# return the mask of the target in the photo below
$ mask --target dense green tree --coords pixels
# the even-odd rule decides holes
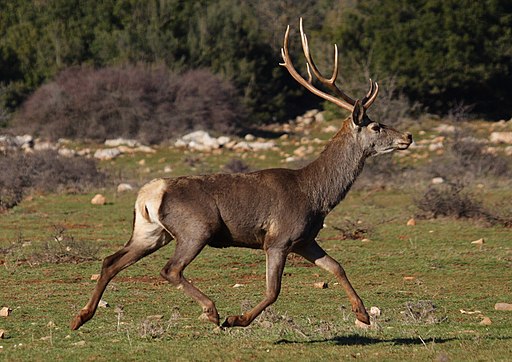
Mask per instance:
[[[434,110],[446,111],[456,103],[462,102],[475,105],[477,110],[496,115],[503,115],[512,110],[507,100],[512,91],[512,2],[505,0],[466,1],[456,0],[401,0],[385,1],[369,0],[360,3],[352,10],[343,14],[338,26],[332,26],[330,32],[335,34],[344,45],[345,56],[355,58],[360,62],[368,62],[371,72],[381,77],[395,75],[398,85],[411,99],[419,101]]]

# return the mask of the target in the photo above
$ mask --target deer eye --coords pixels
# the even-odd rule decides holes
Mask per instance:
[[[368,126],[368,127],[371,131],[375,133],[379,133],[381,129],[381,128],[377,123],[373,123]]]

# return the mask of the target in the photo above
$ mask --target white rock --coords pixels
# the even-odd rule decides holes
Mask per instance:
[[[104,205],[106,202],[106,197],[100,194],[96,194],[91,201],[91,204],[96,205]]]
[[[58,154],[64,157],[68,157],[71,158],[75,156],[76,156],[77,152],[74,150],[66,148],[61,148],[58,150]]]
[[[120,183],[117,187],[117,192],[119,193],[133,190],[133,188],[130,184],[126,183]]]
[[[2,307],[0,310],[0,316],[3,317],[7,317],[11,314],[12,310],[10,308],[6,307]]]
[[[117,148],[110,148],[106,149],[98,149],[94,154],[94,158],[101,160],[110,160],[115,158],[121,155],[121,151]]]
[[[54,150],[58,149],[57,145],[47,141],[39,141],[35,143],[33,148],[34,148],[35,151]]]
[[[177,139],[174,145],[174,146],[178,148],[183,148],[187,147],[187,143],[182,139]]]
[[[442,133],[454,133],[455,131],[455,126],[451,125],[443,124],[441,124],[436,127],[433,129],[437,132]]]
[[[323,122],[325,121],[325,117],[323,112],[319,112],[313,117],[315,118],[315,122]]]
[[[141,146],[140,142],[136,140],[132,139],[117,138],[115,139],[109,139],[105,141],[105,146],[110,147],[117,147],[123,145],[130,147],[137,147]]]
[[[512,304],[508,303],[507,303],[499,302],[501,303],[496,303],[494,308],[496,309],[494,310],[505,311],[512,311]]]
[[[217,141],[220,146],[223,146],[227,144],[231,141],[230,137],[224,136],[222,136],[217,138]]]
[[[274,146],[275,148],[275,142],[271,141],[266,141],[268,142],[253,142],[249,143],[250,148],[255,151],[262,151],[272,149]]]
[[[444,179],[441,177],[434,177],[433,179],[432,177],[431,183],[435,185],[437,184],[441,184],[444,183]]]
[[[490,142],[495,143],[499,143],[512,144],[512,132],[492,132],[490,135]]]
[[[15,136],[15,140],[17,144],[21,147],[24,145],[28,144],[29,145],[31,144],[33,147],[34,141],[33,136],[29,135],[24,135],[22,136]]]
[[[370,316],[377,317],[379,317],[381,315],[381,311],[378,307],[374,306],[373,305],[370,309],[370,313],[369,311]]]
[[[436,142],[429,144],[428,149],[428,150],[432,152],[435,151],[440,150],[444,148],[444,146],[442,142]]]
[[[256,140],[254,139],[256,139],[254,135],[250,134],[246,134],[244,138],[246,141],[251,142]]]

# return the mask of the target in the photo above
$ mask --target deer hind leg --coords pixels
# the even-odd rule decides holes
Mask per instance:
[[[109,282],[122,270],[132,265],[144,257],[154,252],[163,246],[169,243],[173,238],[159,223],[155,223],[141,217],[141,215],[136,213],[133,232],[130,241],[120,250],[104,259],[102,266],[101,273],[91,297],[86,305],[73,319],[71,323],[71,329],[76,330],[93,317],[95,313],[100,300]]]
[[[370,323],[370,319],[362,301],[350,283],[342,266],[336,260],[331,257],[318,245],[316,241],[314,241],[304,246],[296,247],[293,251],[321,268],[334,274],[344,289],[351,303],[352,310],[355,314],[357,319],[362,322],[369,325]]]
[[[266,260],[267,264],[266,271],[266,283],[267,285],[265,298],[251,310],[241,315],[229,316],[222,325],[222,327],[233,327],[238,326],[245,327],[249,325],[263,310],[276,301],[279,295],[281,287],[282,276],[286,260],[287,252],[279,249],[268,249],[266,252]]]
[[[193,241],[186,241],[182,239],[178,239],[176,243],[176,248],[173,256],[161,271],[161,276],[179,289],[183,290],[184,293],[194,299],[202,308],[203,312],[200,318],[203,319],[208,320],[217,325],[219,325],[219,314],[213,301],[184,277],[183,272],[187,265],[189,265],[193,260],[201,251],[207,243],[206,241],[197,242]]]

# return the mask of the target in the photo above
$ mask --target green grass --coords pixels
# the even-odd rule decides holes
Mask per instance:
[[[112,281],[104,296],[110,307],[98,309],[97,315],[77,332],[68,328],[72,316],[85,304],[94,286],[89,276],[100,272],[101,259],[120,248],[130,237],[134,193],[116,194],[111,187],[101,191],[108,197],[107,205],[95,206],[88,203],[94,193],[83,195],[35,195],[0,217],[0,305],[13,309],[9,317],[0,318],[0,328],[6,331],[0,343],[0,359],[10,361],[45,360],[198,360],[245,360],[314,361],[358,359],[380,361],[412,360],[467,361],[503,361],[512,359],[512,312],[494,311],[494,303],[512,301],[512,236],[509,228],[485,226],[473,221],[444,219],[418,221],[415,227],[406,226],[406,222],[415,212],[412,200],[416,191],[352,192],[327,219],[319,238],[321,245],[344,266],[352,283],[368,307],[377,306],[382,312],[375,329],[363,330],[355,326],[348,300],[335,278],[297,257],[290,258],[287,264],[281,295],[276,303],[249,327],[220,331],[211,324],[198,320],[200,309],[194,302],[160,278],[159,272],[172,254],[172,244],[125,270]],[[261,300],[265,287],[265,261],[262,251],[231,248],[222,250],[207,248],[186,270],[185,275],[216,302],[221,318],[238,313]],[[234,153],[198,156],[201,162],[193,170],[182,151],[160,150],[154,155],[125,156],[102,166],[138,183],[163,174],[162,169],[167,163],[174,167],[172,175],[218,171],[230,159],[241,155]],[[53,264],[30,258],[39,245],[55,238],[55,226],[63,227],[74,242],[100,247],[97,261]],[[414,321],[405,317],[406,304],[430,300],[435,306],[435,324],[425,320]],[[367,240],[340,240],[339,228],[347,218],[368,230]],[[254,168],[280,165],[278,152],[269,152],[263,161],[257,154],[246,160]],[[482,190],[485,196],[493,200],[511,196],[509,189]],[[315,289],[313,282],[328,281],[329,289]],[[470,242],[483,237],[486,242],[481,248]],[[492,325],[480,325],[484,316],[491,318]],[[162,319],[149,321],[147,316],[162,315]],[[463,314],[460,309],[482,313]],[[147,159],[143,167],[137,163],[143,158]],[[121,315],[115,307],[123,307]]]

